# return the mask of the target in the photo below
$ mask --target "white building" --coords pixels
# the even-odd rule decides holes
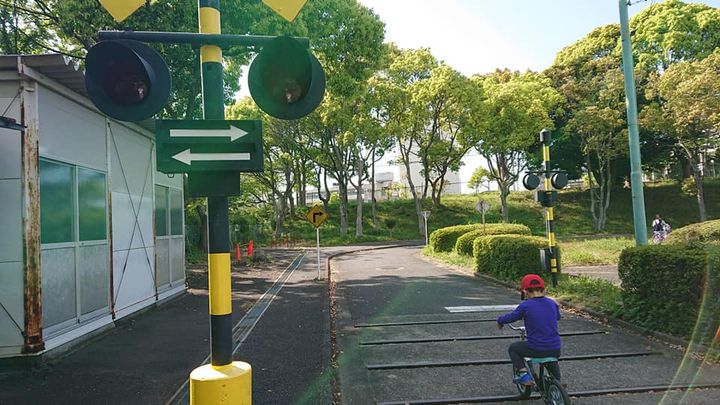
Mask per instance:
[[[0,56],[0,115],[6,116],[5,125],[0,124],[0,227],[3,233],[0,243],[0,357],[42,353],[100,329],[112,326],[113,321],[185,290],[183,202],[182,176],[171,178],[155,170],[155,141],[151,128],[112,120],[100,113],[86,97],[83,74],[59,55],[30,56]],[[10,118],[25,127],[24,131],[8,128]]]

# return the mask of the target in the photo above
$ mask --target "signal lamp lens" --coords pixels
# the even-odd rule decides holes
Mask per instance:
[[[144,67],[140,61],[136,59],[130,60],[113,60],[108,63],[103,82],[106,94],[113,100],[119,104],[125,106],[130,106],[135,105],[145,100],[148,96],[151,89],[150,79]]]

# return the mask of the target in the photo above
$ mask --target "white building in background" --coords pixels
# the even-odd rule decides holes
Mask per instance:
[[[4,125],[0,125],[0,259],[0,357],[39,354],[111,326],[118,319],[185,291],[183,176],[170,177],[156,171],[154,131],[151,121],[140,125],[115,121],[100,113],[87,97],[83,73],[59,54],[25,56],[9,55],[0,57],[0,112],[6,109]],[[10,124],[12,120],[25,127],[24,133]]]

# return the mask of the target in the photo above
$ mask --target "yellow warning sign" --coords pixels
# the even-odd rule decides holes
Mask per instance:
[[[307,212],[306,217],[309,222],[317,228],[319,228],[329,217],[326,211],[319,205],[315,205]]]
[[[281,16],[288,21],[293,21],[296,17],[305,4],[307,0],[262,0],[265,4],[276,12]]]
[[[144,0],[99,0],[100,4],[108,11],[115,21],[120,22],[124,20],[147,2]]]

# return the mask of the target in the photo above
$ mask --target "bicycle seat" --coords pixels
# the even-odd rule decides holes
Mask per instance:
[[[553,362],[557,362],[559,358],[553,357],[543,357],[541,358],[526,358],[530,363],[535,364],[541,364]]]

